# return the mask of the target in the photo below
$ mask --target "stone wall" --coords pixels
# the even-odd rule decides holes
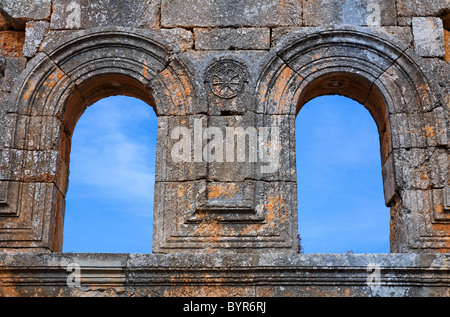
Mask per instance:
[[[225,255],[221,254],[198,254],[189,256],[177,254],[67,254],[53,253],[51,254],[0,254],[0,260],[4,267],[0,271],[0,296],[30,296],[63,297],[89,296],[96,297],[112,296],[125,297],[279,297],[449,297],[449,254],[310,254],[306,255],[248,254]]]
[[[450,251],[450,199],[448,163],[448,110],[450,102],[449,60],[450,4],[448,0],[256,0],[144,0],[130,1],[108,0],[0,0],[0,247],[2,255],[0,292],[6,295],[29,295],[38,293],[37,289],[18,282],[24,277],[39,286],[53,272],[57,272],[50,284],[60,285],[61,295],[92,294],[89,286],[84,290],[67,288],[59,263],[78,255],[57,254],[62,250],[65,196],[68,186],[71,137],[78,119],[88,107],[101,98],[120,94],[140,98],[154,108],[158,116],[158,131],[155,190],[153,255],[87,255],[94,265],[81,263],[86,272],[112,269],[113,290],[131,287],[121,294],[130,295],[137,282],[119,282],[131,259],[141,257],[146,265],[166,272],[161,285],[172,285],[173,293],[146,288],[152,282],[144,277],[142,294],[180,295],[178,273],[183,272],[193,283],[203,268],[201,258],[210,252],[219,259],[235,259],[215,262],[211,280],[204,277],[189,295],[206,294],[212,282],[226,294],[269,295],[288,295],[276,289],[284,283],[292,285],[293,295],[376,295],[366,287],[367,262],[375,256],[386,275],[385,285],[397,285],[392,294],[448,296],[449,279],[446,255],[434,255]],[[297,185],[295,155],[295,117],[307,101],[324,94],[340,94],[356,100],[369,110],[377,125],[380,137],[382,170],[386,205],[391,207],[391,252],[404,255],[297,255]],[[220,276],[220,288],[215,281],[221,268],[227,271],[246,267],[237,292],[233,288],[237,275]],[[225,137],[212,150],[203,133]],[[358,281],[349,288],[340,288],[351,275]],[[324,283],[319,285],[305,277],[311,273]],[[132,261],[130,278],[141,266]],[[44,271],[34,269],[41,261]],[[254,142],[243,142],[242,134]],[[38,295],[55,294],[47,290]],[[284,276],[273,281],[270,276]],[[387,287],[381,293],[389,295]]]

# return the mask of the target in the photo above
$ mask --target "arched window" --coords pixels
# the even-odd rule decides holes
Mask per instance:
[[[63,248],[63,252],[151,253],[152,247],[153,205],[154,194],[157,117],[152,107],[139,99],[122,96],[115,96],[102,99],[88,108],[78,121],[72,139],[69,185],[66,201]]]
[[[381,168],[379,134],[374,120],[367,109],[357,102],[342,96],[322,96],[312,99],[303,106],[296,119],[296,138],[299,220],[299,230],[303,253],[389,253],[389,231],[390,211],[385,206]]]

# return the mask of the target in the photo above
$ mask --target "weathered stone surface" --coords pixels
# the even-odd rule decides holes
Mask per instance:
[[[3,171],[6,171],[0,180],[5,181],[37,182],[46,183],[53,183],[58,186],[58,187],[65,196],[68,176],[68,166],[61,157],[57,151],[32,151],[9,149],[3,149],[0,164]]]
[[[195,41],[195,48],[198,50],[258,50],[266,50],[270,48],[270,28],[221,28],[207,29],[197,28],[194,29]]]
[[[43,40],[45,35],[49,29],[49,22],[45,21],[39,21],[37,22],[31,22],[27,23],[26,27],[25,38],[25,43],[23,47],[23,56],[28,57],[33,57],[38,51],[39,47]]]
[[[209,0],[205,1],[201,0],[162,0],[161,7],[161,23],[163,27],[202,27],[255,26],[259,27],[272,26],[301,25],[302,21],[302,6],[301,1],[297,0],[280,1],[278,0],[262,0],[254,1],[234,0],[230,1],[216,0]]]
[[[224,253],[261,253],[268,252],[294,253],[298,251],[297,240],[292,234],[297,226],[295,205],[297,196],[291,194],[297,190],[294,182],[255,182],[255,198],[253,202],[253,209],[249,211],[247,205],[242,205],[246,199],[232,201],[234,191],[229,191],[230,187],[236,189],[236,194],[243,193],[248,190],[246,186],[239,188],[237,184],[224,184],[217,183],[209,184],[204,180],[189,182],[159,182],[155,183],[155,189],[164,194],[155,198],[155,221],[154,252],[161,253],[191,252],[197,250]],[[219,197],[232,199],[229,206],[221,206],[212,203]],[[171,206],[172,213],[167,212],[167,206]],[[222,190],[224,186],[229,190]],[[206,204],[199,204],[202,200]],[[236,203],[240,205],[231,206]]]
[[[203,158],[203,148],[207,142],[203,138],[204,130],[207,124],[207,120],[206,116],[199,115],[197,116],[168,116],[160,117],[158,121],[158,134],[156,158],[155,181],[182,181],[204,179],[207,173],[207,162]]]
[[[50,17],[52,2],[51,4],[51,0],[23,0],[19,1],[13,0],[0,0],[0,6],[7,14],[13,18],[21,18],[26,19],[39,20],[46,19]]]
[[[22,52],[25,40],[25,32],[21,31],[0,31],[0,54],[4,56],[13,57],[18,57],[22,56]]]
[[[64,128],[61,121],[57,118],[48,116],[39,117],[20,115],[10,113],[5,116],[6,130],[9,133],[5,133],[3,140],[2,148],[7,148],[23,150],[54,150],[58,151],[61,143],[61,139],[63,135]]]
[[[261,121],[260,123],[254,113],[248,113],[244,115],[220,116],[210,116],[208,122],[208,126],[214,129],[210,132],[220,132],[215,135],[211,133],[209,142],[217,140],[222,144],[222,148],[219,154],[216,149],[213,156],[208,159],[208,179],[212,181],[232,182],[241,181],[248,179],[255,180],[256,174],[256,170],[260,166],[257,129],[261,127]],[[206,150],[207,154],[212,151]]]
[[[0,250],[32,250],[44,252],[57,252],[61,250],[62,227],[64,215],[64,197],[58,189],[55,184],[34,182],[29,183],[7,181],[7,201],[2,204],[0,212],[3,215],[0,218]]]
[[[436,254],[417,255],[413,254],[318,254],[296,255],[262,254],[257,256],[245,254],[226,255],[210,254],[181,255],[133,254],[47,254],[43,253],[27,254],[0,254],[2,266],[0,277],[3,283],[0,292],[0,296],[61,296],[65,297],[84,296],[96,297],[104,296],[119,297],[134,296],[171,297],[234,296],[257,297],[284,296],[357,297],[366,296],[393,297],[448,296],[448,255]],[[66,284],[75,267],[80,268],[80,276],[71,275],[77,278],[70,285]],[[174,307],[173,311],[179,311],[181,306]]]
[[[397,0],[397,7],[399,16],[437,16],[440,11],[444,8],[449,8],[450,5],[448,0]]]
[[[448,179],[449,163],[449,154],[445,150],[438,148],[423,149],[421,148],[415,148],[411,149],[405,149],[393,150],[393,156],[395,175],[395,187],[397,188],[425,190],[430,189],[441,189],[445,187]]]
[[[193,48],[194,46],[193,32],[192,31],[181,28],[173,28],[169,29],[160,29],[160,31],[163,37],[170,42],[173,43],[179,47],[180,51],[185,51]]]
[[[405,44],[404,45],[410,46],[413,40],[412,35],[411,28],[407,27],[395,26],[383,26],[379,27],[373,27],[369,28],[365,27],[361,28],[361,30],[366,30],[366,32],[372,32],[375,30],[386,35],[387,36],[392,37],[393,42],[399,41]],[[323,29],[320,27],[278,27],[272,29],[271,36],[272,46],[276,46],[285,36],[291,36],[294,34],[307,34],[316,31],[320,31]]]
[[[444,193],[442,189],[436,189],[432,190],[407,190],[403,191],[401,196],[403,209],[402,207],[398,228],[402,231],[410,231],[411,236],[407,240],[403,232],[401,235],[402,243],[399,244],[401,248],[398,252],[405,252],[406,249],[413,250],[416,252],[420,252],[425,249],[432,250],[435,252],[441,252],[447,249],[448,245],[448,241],[446,238],[445,224],[449,222],[450,218],[450,213],[444,209],[443,200]],[[411,219],[417,219],[417,221],[411,221]]]
[[[424,114],[396,114],[389,117],[391,123],[391,127],[395,127],[395,130],[391,128],[391,140],[393,148],[419,148],[428,146],[432,147],[441,145],[444,146],[448,144],[448,126],[443,108],[439,107],[432,111]]]
[[[445,113],[449,112],[450,100],[450,79],[447,75],[450,71],[450,64],[446,60],[435,58],[428,58],[422,60],[422,67],[425,71],[429,80],[433,85],[437,99],[442,106]],[[444,120],[444,122],[448,122],[448,120]]]
[[[415,47],[415,51],[421,56],[426,57],[445,57],[445,48],[443,27],[442,20],[438,18],[428,18],[414,17],[412,20],[412,27],[414,38]]]
[[[51,29],[74,29],[87,28],[99,26],[113,26],[136,27],[155,27],[159,24],[158,15],[161,0],[118,1],[112,0],[91,1],[87,0],[63,0],[57,1],[53,4],[53,11],[51,19]]]
[[[304,1],[303,18],[305,26],[330,26],[334,27],[338,25],[367,26],[373,26],[388,25],[393,26],[397,25],[396,8],[396,4],[394,0],[377,1],[367,0],[346,0],[342,1],[332,0],[321,0],[317,1]]]
[[[260,71],[264,64],[266,56],[266,52],[259,50],[248,50],[244,51],[188,51],[180,56],[190,73],[194,74],[195,83],[198,88],[195,113],[207,113],[210,115],[239,115],[249,112],[255,112],[255,95],[253,92],[257,83]],[[222,93],[220,90],[222,84],[214,82],[218,77],[222,76],[230,81],[233,86],[231,90],[225,89]]]
[[[16,80],[18,76],[24,69],[26,65],[26,59],[22,57],[7,57],[5,60],[5,65],[3,83],[1,90],[7,92],[11,92],[15,85]],[[6,102],[2,105],[6,108]]]
[[[389,155],[382,166],[383,189],[384,192],[385,204],[390,207],[397,194],[396,191],[395,174],[394,159],[393,155]]]

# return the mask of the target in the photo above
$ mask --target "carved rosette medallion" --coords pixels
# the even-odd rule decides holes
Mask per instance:
[[[242,90],[246,81],[246,77],[243,65],[236,61],[230,60],[222,60],[211,65],[206,72],[206,81],[209,88],[213,94],[221,98],[228,99],[236,97]]]

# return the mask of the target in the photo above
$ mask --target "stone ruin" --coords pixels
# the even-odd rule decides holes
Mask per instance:
[[[450,35],[450,0],[130,0],[0,0],[0,251],[0,296],[401,296],[450,296],[450,206],[449,173]],[[315,97],[337,93],[356,100],[370,111],[379,131],[385,204],[391,208],[390,254],[298,254],[297,184],[295,154],[295,117],[304,104]],[[84,254],[62,253],[65,196],[68,188],[71,139],[76,123],[87,107],[112,94],[136,97],[152,106],[158,117],[153,250],[152,254]],[[245,149],[221,156],[203,153],[205,140],[184,133],[208,127],[210,132],[235,131],[226,140],[243,144]],[[173,134],[187,137],[182,145]],[[245,148],[245,136],[252,140]]]

